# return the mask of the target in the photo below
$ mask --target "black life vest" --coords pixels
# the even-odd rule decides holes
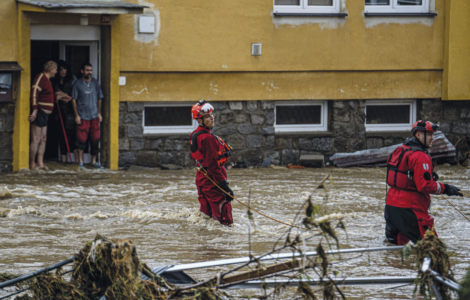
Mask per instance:
[[[218,136],[204,130],[202,130],[192,134],[190,140],[190,145],[191,155],[194,162],[197,167],[203,166],[204,168],[208,167],[204,164],[203,155],[199,149],[198,150],[198,145],[197,140],[198,136],[202,134],[209,134],[216,138],[218,142],[218,157],[217,161],[219,166],[223,166],[228,160],[231,155],[231,147],[223,139]]]
[[[389,186],[400,189],[409,190],[417,190],[416,185],[413,179],[413,169],[409,167],[408,161],[410,155],[417,151],[423,151],[407,145],[401,145],[393,151],[387,160],[387,173],[386,182]]]

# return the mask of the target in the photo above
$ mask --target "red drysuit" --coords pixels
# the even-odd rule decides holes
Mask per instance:
[[[410,150],[403,153],[401,162],[395,172],[389,172],[391,168],[388,164],[387,179],[388,184],[392,186],[389,191],[387,197],[385,210],[386,230],[387,239],[394,244],[405,245],[410,239],[415,243],[424,236],[425,231],[433,227],[434,223],[434,219],[429,215],[428,210],[430,203],[430,194],[434,194],[438,195],[443,193],[445,188],[443,184],[434,180],[433,175],[433,170],[432,159],[424,150],[422,146],[416,138],[410,138],[405,141],[403,149]],[[401,172],[397,174],[401,177],[401,183],[390,184],[396,172]],[[392,160],[396,152],[394,152],[390,157],[388,162]]]
[[[226,200],[226,195],[219,189],[207,178],[199,170],[196,175],[196,181],[195,181],[198,191],[198,199],[200,203],[200,211],[202,212],[223,224],[228,226],[233,223],[232,212],[232,207],[230,202]],[[221,145],[217,137],[213,136],[208,128],[200,126],[190,134],[190,141],[193,134],[206,131],[197,135],[197,150],[202,158],[200,163],[207,172],[209,177],[217,184],[227,180],[227,176],[225,168],[220,162],[220,157]],[[193,158],[196,156],[192,153]]]

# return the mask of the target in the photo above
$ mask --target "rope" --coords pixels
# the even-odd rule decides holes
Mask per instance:
[[[207,178],[220,190],[224,193],[232,198],[237,201],[244,206],[267,218],[279,223],[292,227],[294,227],[300,229],[306,229],[290,224],[286,223],[268,216],[252,208],[248,205],[244,203],[228,193],[220,187],[208,176],[206,172],[201,171],[201,168],[197,168],[197,170],[201,173]]]
[[[460,193],[468,197],[470,197],[470,195],[467,194],[461,191],[459,191]]]
[[[440,195],[452,206],[466,219],[470,222],[470,219],[466,216],[458,209],[442,194]],[[463,193],[461,193],[467,196],[469,196]]]

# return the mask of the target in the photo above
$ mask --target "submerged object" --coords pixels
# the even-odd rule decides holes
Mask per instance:
[[[386,147],[370,149],[349,153],[335,153],[330,159],[336,166],[341,167],[364,166],[376,166],[381,167],[386,166],[386,160],[394,150],[403,144],[399,144]],[[429,155],[434,159],[448,157],[456,157],[456,149],[453,144],[449,141],[441,131],[437,131],[434,136],[434,140],[432,146],[429,150]]]

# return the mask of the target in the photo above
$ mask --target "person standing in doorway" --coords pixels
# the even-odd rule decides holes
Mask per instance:
[[[62,163],[67,161],[67,145],[68,143],[69,150],[74,153],[75,160],[77,160],[78,152],[75,145],[76,137],[76,129],[75,116],[73,108],[71,95],[73,83],[78,79],[72,73],[70,66],[67,62],[60,60],[58,66],[58,71],[55,77],[52,81],[58,108],[62,117],[63,123],[58,127],[59,135],[59,143]],[[64,134],[64,130],[65,128],[65,137]],[[62,128],[63,124],[64,128]]]
[[[232,210],[231,202],[232,198],[223,192],[210,181],[212,180],[222,189],[233,197],[233,192],[229,187],[227,180],[227,174],[224,165],[231,155],[230,148],[226,142],[219,137],[210,133],[214,125],[213,107],[203,99],[192,107],[192,116],[199,124],[196,130],[190,134],[191,155],[196,166],[202,169],[196,173],[196,184],[198,192],[198,199],[200,203],[200,211],[224,225],[229,226],[233,223]],[[210,180],[201,172],[206,172]]]
[[[44,164],[43,160],[46,146],[47,132],[47,127],[49,116],[52,112],[54,107],[54,95],[53,88],[49,79],[57,74],[57,64],[53,61],[47,61],[44,66],[43,72],[39,74],[34,78],[31,93],[31,98],[32,112],[28,118],[31,123],[31,138],[29,163],[31,169],[36,168],[35,161],[37,156],[37,166],[42,169],[44,168]]]
[[[78,149],[78,164],[82,170],[84,168],[83,153],[88,139],[90,140],[92,160],[91,164],[93,168],[104,169],[97,160],[97,154],[99,153],[100,133],[100,122],[102,121],[101,106],[103,95],[99,82],[96,79],[92,78],[93,66],[89,63],[84,63],[81,67],[82,78],[75,81],[72,88],[72,100],[75,117],[75,121],[77,125],[77,134],[76,145]]]

